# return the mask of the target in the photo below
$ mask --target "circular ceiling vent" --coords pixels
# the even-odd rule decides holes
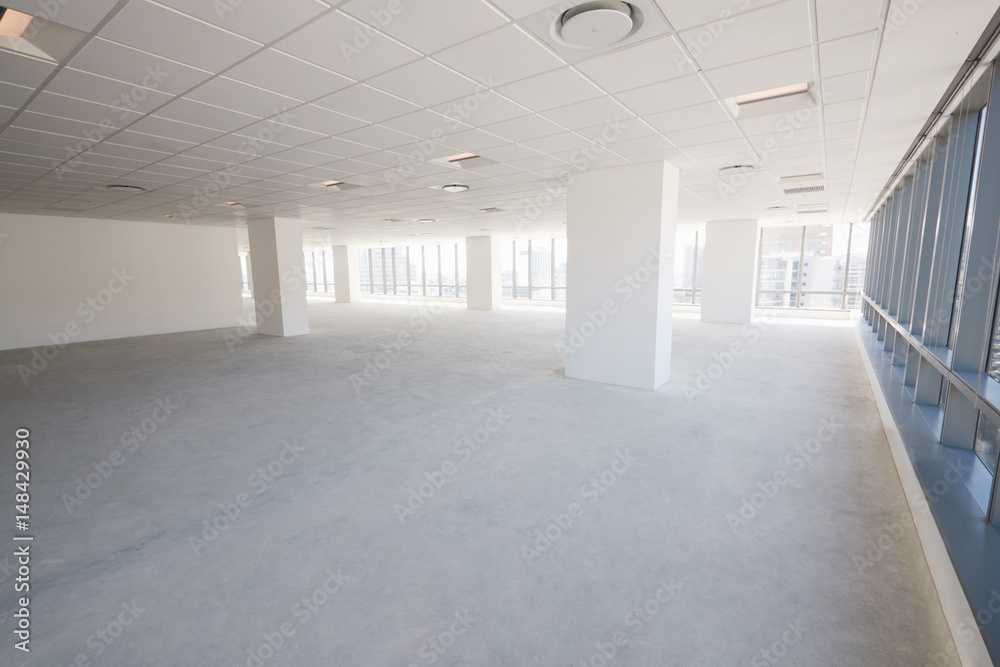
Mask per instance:
[[[137,193],[145,191],[145,188],[138,186],[122,184],[110,184],[105,186],[106,189],[116,190],[116,191]]]
[[[463,192],[468,190],[471,188],[467,185],[461,184],[449,184],[443,185],[440,189],[447,192],[454,193]]]
[[[734,174],[753,173],[756,169],[755,165],[738,164],[721,168],[718,172],[724,175]]]
[[[638,8],[626,2],[618,0],[593,0],[573,7],[562,14],[553,27],[555,37],[564,44],[572,47],[590,49],[609,46],[621,42],[634,34],[642,26],[642,13]]]

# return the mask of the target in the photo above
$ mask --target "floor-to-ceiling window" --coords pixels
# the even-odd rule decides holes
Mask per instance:
[[[833,225],[814,225],[766,227],[762,229],[759,241],[757,306],[772,308],[836,309],[855,309],[861,306],[861,291],[864,283],[869,227],[868,223]]]
[[[395,295],[441,297],[466,297],[466,260],[464,243],[369,248],[359,250],[361,293],[373,295]]]
[[[504,298],[546,300],[566,300],[567,243],[565,238],[543,238],[541,239],[510,239],[501,241],[501,270],[502,294]]]
[[[675,242],[674,283],[673,302],[680,304],[701,304],[704,249],[704,234],[699,231],[678,231]]]

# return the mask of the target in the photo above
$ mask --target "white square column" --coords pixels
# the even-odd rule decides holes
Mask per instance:
[[[752,318],[757,250],[758,220],[743,220],[719,221],[706,223],[703,267],[701,321],[720,323],[749,323]]]
[[[270,218],[248,222],[251,262],[258,333],[275,336],[292,336],[305,334],[309,332],[301,222],[293,219]]]
[[[467,279],[467,308],[478,310],[493,310],[501,308],[502,295],[501,274],[501,248],[499,239],[491,236],[466,237]]]
[[[352,246],[338,245],[333,248],[334,283],[336,303],[347,303],[360,301],[360,275],[358,253],[357,247]]]
[[[676,230],[679,184],[679,170],[667,162],[654,162],[575,173],[568,187],[567,218],[568,256],[565,354],[566,377],[653,390],[670,380],[673,272],[673,256]]]

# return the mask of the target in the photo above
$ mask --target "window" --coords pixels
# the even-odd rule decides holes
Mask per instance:
[[[306,286],[307,292],[322,293],[334,292],[334,286],[332,256],[332,251],[310,251],[304,253],[304,265],[306,277]]]
[[[703,235],[697,231],[678,233],[675,243],[674,286],[674,295],[673,302],[680,304],[700,304],[704,257],[704,248]]]
[[[504,298],[546,300],[566,300],[567,264],[567,239],[550,239],[519,239],[501,241],[501,276],[502,294]]]
[[[240,259],[242,279],[242,290],[250,290],[249,273],[249,256],[245,254],[241,254]]]
[[[466,295],[466,257],[464,244],[443,244],[364,249],[359,251],[361,294],[411,296],[454,297]]]
[[[992,475],[996,475],[998,455],[1000,451],[1000,429],[982,413],[980,412],[974,449],[979,458],[989,470]]]
[[[762,229],[758,263],[758,287],[757,306],[776,308],[848,309],[860,308],[862,303],[861,291],[863,286],[867,252],[868,222],[855,224],[770,228]]]

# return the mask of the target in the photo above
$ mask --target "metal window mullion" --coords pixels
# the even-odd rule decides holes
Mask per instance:
[[[763,269],[763,250],[764,228],[761,228],[760,234],[758,256],[757,290],[758,297],[755,301],[756,306],[759,307],[760,303],[759,295],[761,294],[761,276]]]
[[[854,223],[850,223],[849,228],[849,234],[844,279],[844,290],[842,302],[842,310],[846,310],[847,308],[848,291],[850,278],[851,258],[851,253],[853,241],[853,231]]]

